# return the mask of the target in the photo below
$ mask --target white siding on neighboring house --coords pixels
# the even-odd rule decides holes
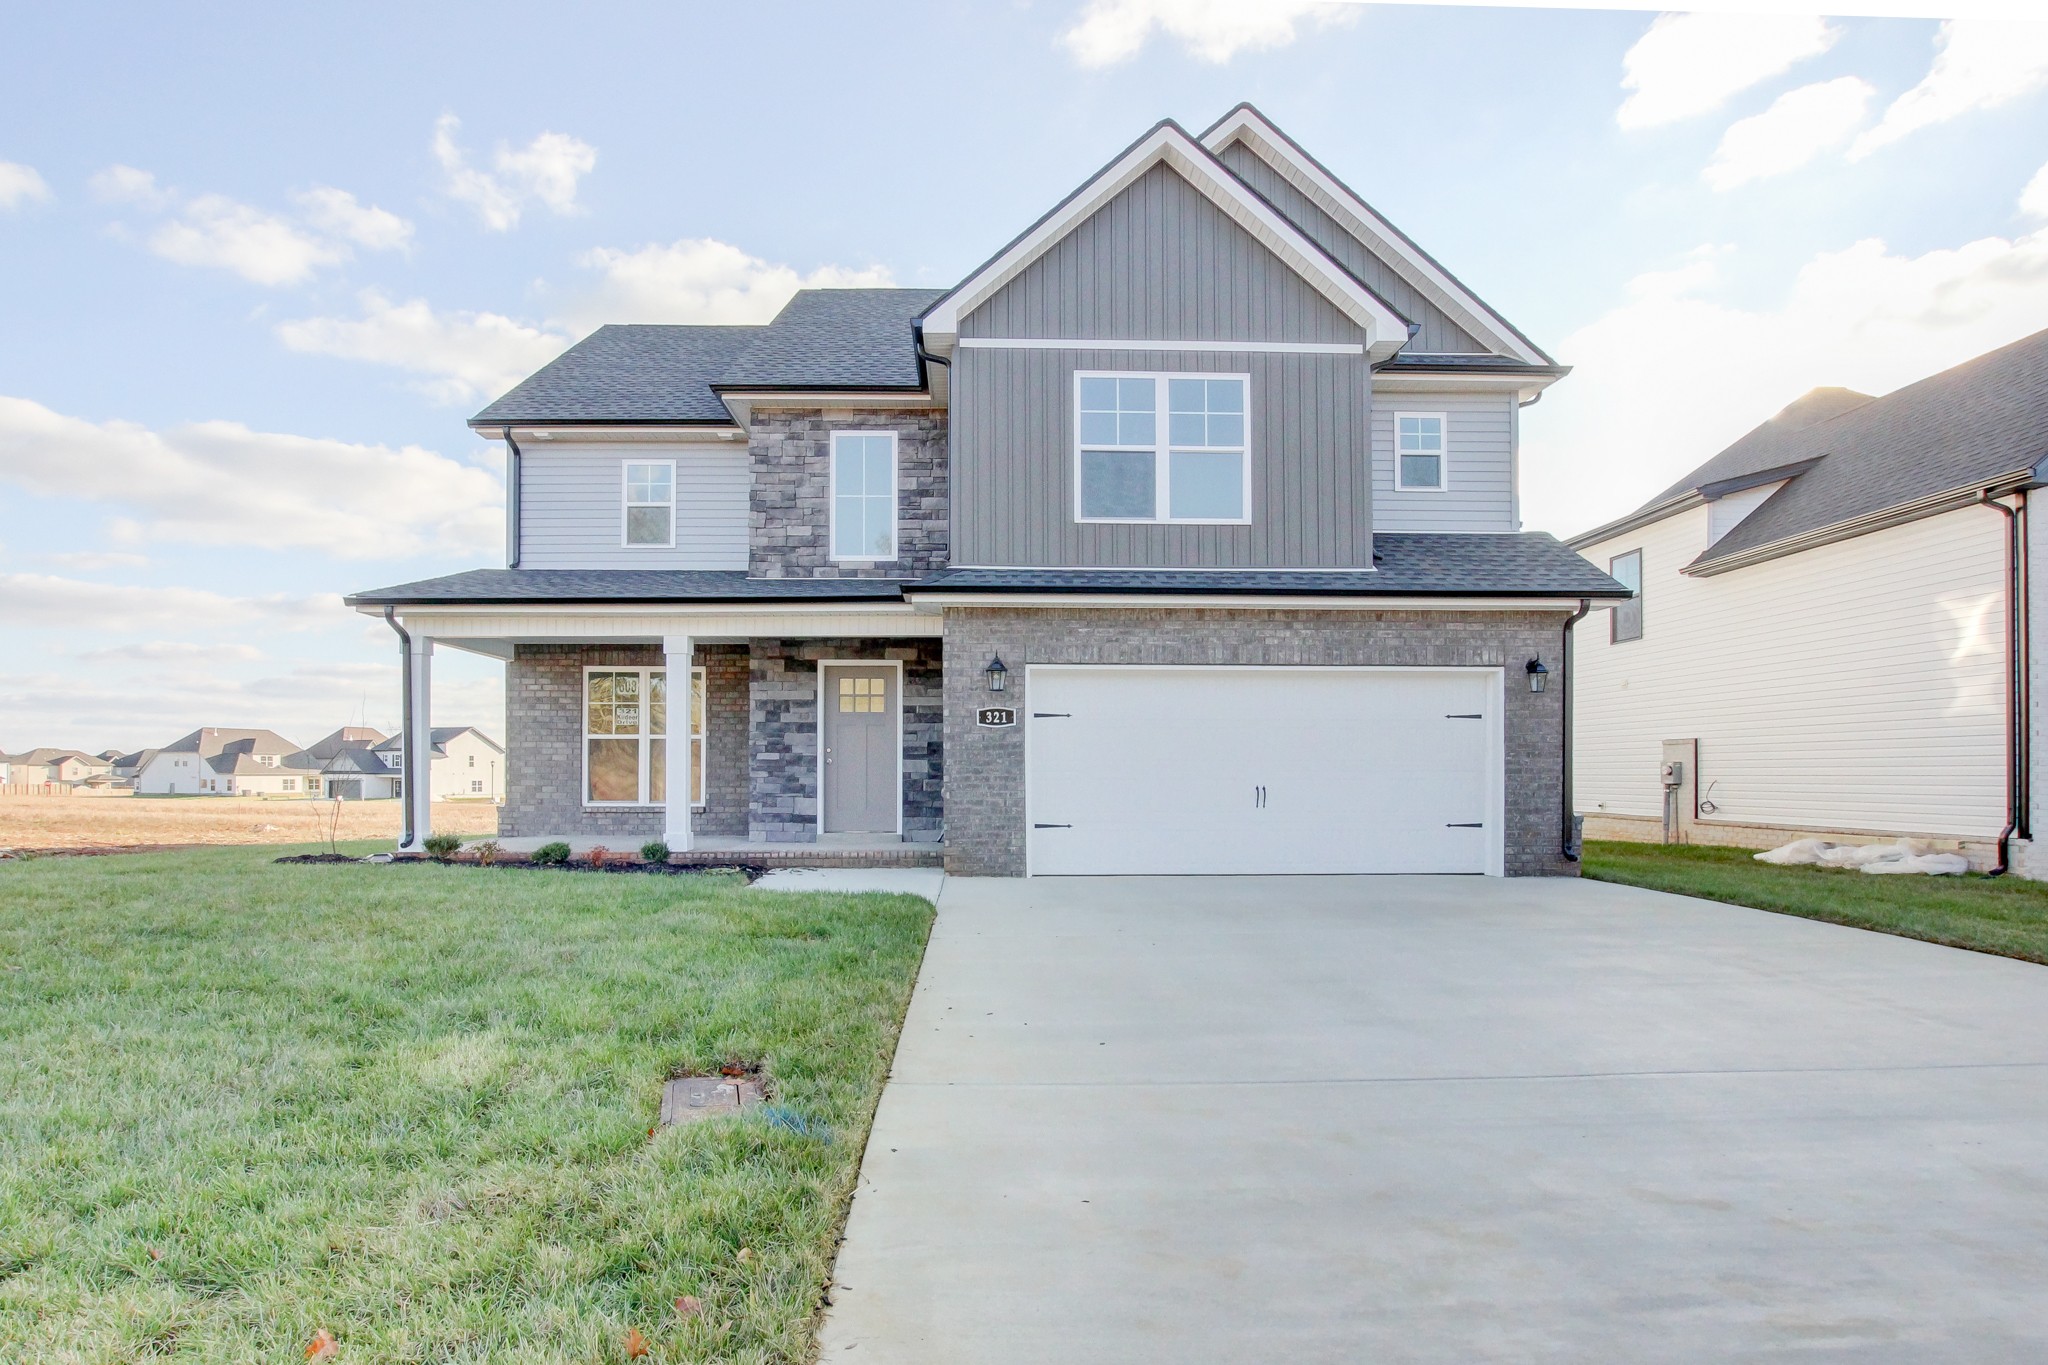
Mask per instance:
[[[1375,387],[1371,420],[1373,526],[1375,531],[1412,532],[1504,532],[1517,530],[1514,487],[1515,397],[1512,393],[1397,392]],[[1396,491],[1394,425],[1395,413],[1442,413],[1446,415],[1447,491]]]
[[[2027,560],[2036,580],[2028,585],[2027,619],[2030,650],[2028,662],[2030,710],[2027,725],[2030,759],[2028,782],[2031,831],[2035,848],[2043,842],[2042,825],[2048,814],[2048,660],[2048,593],[2048,498],[2038,492],[2031,495],[2027,531]],[[2048,879],[2048,859],[2037,858],[2030,850],[2021,863],[2028,876]]]
[[[614,568],[744,570],[748,564],[750,466],[745,442],[585,443],[527,441],[521,442],[521,566],[529,568]],[[649,460],[675,463],[675,542],[673,548],[623,545],[623,463]]]
[[[1708,544],[1717,542],[1784,485],[1786,479],[1729,494],[1708,504]]]
[[[1658,817],[1663,803],[1658,774],[1663,740],[1698,739],[1698,790],[1719,807],[1702,821],[1954,836],[1993,836],[2004,824],[2004,522],[1997,514],[1972,507],[1710,577],[1689,577],[1678,572],[1707,546],[1709,508],[1698,507],[1584,550],[1599,568],[1630,549],[1643,551],[1643,637],[1610,644],[1609,611],[1595,611],[1575,629],[1575,803],[1580,813]]]

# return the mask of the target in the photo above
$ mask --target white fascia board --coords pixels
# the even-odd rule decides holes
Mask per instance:
[[[1367,331],[1369,352],[1376,360],[1397,351],[1407,340],[1407,323],[1326,255],[1296,227],[1259,198],[1176,125],[1166,123],[1134,146],[1017,242],[939,301],[922,319],[927,347],[942,352],[955,345],[961,320],[1014,278],[1059,240],[1157,164],[1167,164]]]
[[[1550,362],[1516,334],[1506,320],[1440,267],[1345,185],[1298,151],[1285,136],[1250,107],[1236,109],[1202,138],[1206,150],[1218,155],[1234,141],[1241,141],[1282,173],[1293,185],[1386,258],[1414,285],[1502,353],[1533,363]]]
[[[1450,390],[1501,392],[1510,390],[1524,400],[1544,391],[1562,376],[1548,375],[1462,373],[1423,374],[1403,373],[1391,375],[1383,371],[1374,375],[1372,385],[1374,394],[1425,393],[1439,394]]]
[[[512,423],[486,425],[473,428],[479,436],[488,439],[502,439],[508,429],[521,444],[538,442],[544,445],[552,442],[673,443],[715,444],[745,439],[745,432],[740,426],[658,425],[589,426]]]

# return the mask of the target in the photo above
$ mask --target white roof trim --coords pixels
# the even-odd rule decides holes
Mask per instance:
[[[1513,356],[1529,363],[1553,363],[1520,337],[1502,317],[1440,267],[1352,191],[1300,151],[1278,129],[1248,105],[1234,110],[1204,136],[1203,146],[1218,155],[1234,141],[1241,141],[1280,171],[1289,182],[1354,233],[1420,291],[1500,354]]]
[[[927,347],[947,350],[957,339],[960,320],[1011,281],[1061,238],[1154,166],[1163,163],[1170,166],[1368,332],[1368,353],[1378,360],[1397,351],[1407,340],[1407,323],[1332,260],[1304,234],[1214,161],[1213,157],[1176,125],[1167,123],[1153,131],[1096,176],[1024,236],[939,301],[922,319]]]

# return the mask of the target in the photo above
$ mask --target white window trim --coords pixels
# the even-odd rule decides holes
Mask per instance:
[[[621,735],[604,736],[591,734],[589,727],[589,678],[592,673],[638,673],[642,679],[643,698],[651,691],[650,674],[669,672],[665,666],[585,665],[582,671],[582,684],[579,699],[579,736],[582,807],[595,810],[640,809],[665,810],[667,803],[643,799],[627,801],[596,801],[589,798],[589,741],[594,738],[629,738]],[[706,805],[708,762],[708,723],[709,705],[707,667],[695,666],[690,669],[692,688],[701,679],[706,681],[705,730],[702,734],[690,731],[690,693],[684,693],[685,743],[695,739],[703,742],[705,759],[696,768],[691,804],[692,811],[702,811]],[[640,750],[639,791],[644,794],[649,791],[651,780],[651,745],[643,743]],[[643,733],[630,737],[644,741],[656,738]],[[672,733],[659,738],[674,739]]]
[[[676,460],[627,459],[620,462],[620,492],[621,500],[620,543],[622,548],[638,550],[674,548],[676,532]],[[668,519],[669,537],[662,543],[632,542],[629,537],[629,510],[637,506],[666,506],[670,514]],[[662,465],[667,467],[669,496],[666,503],[652,502],[633,502],[630,498],[630,471],[634,466]]]
[[[817,804],[816,831],[823,836],[826,817],[825,711],[833,692],[829,684],[829,674],[833,669],[858,667],[891,669],[894,673],[896,705],[894,709],[896,765],[895,836],[901,838],[904,832],[904,729],[906,668],[902,660],[835,658],[818,660],[817,671],[815,761]]]
[[[839,563],[877,563],[893,561],[900,557],[900,444],[898,431],[853,428],[832,431],[828,449],[828,550],[830,562]],[[889,552],[885,555],[842,555],[837,552],[837,476],[839,443],[843,436],[886,436],[889,441],[891,507]]]
[[[1608,573],[1612,576],[1615,567],[1621,559],[1632,558],[1636,560],[1637,585],[1631,598],[1625,600],[1640,604],[1643,598],[1646,560],[1643,549],[1639,546],[1635,549],[1610,556]],[[1620,610],[1621,602],[1610,603],[1610,646],[1638,642],[1646,637],[1640,607],[1637,614],[1636,633],[1626,638],[1619,637]]]
[[[1392,440],[1395,490],[1403,492],[1449,492],[1449,422],[1447,412],[1402,410],[1393,413]],[[1409,484],[1403,480],[1400,438],[1400,423],[1402,418],[1437,419],[1442,442],[1437,453],[1439,464],[1439,482],[1434,485]]]
[[[1072,379],[1072,431],[1073,509],[1076,523],[1103,525],[1252,525],[1253,413],[1251,375],[1247,372],[1076,370]],[[1090,517],[1083,514],[1081,408],[1081,383],[1092,378],[1155,380],[1155,440],[1150,449],[1155,459],[1155,511],[1170,510],[1170,418],[1165,381],[1172,379],[1236,379],[1243,385],[1245,434],[1243,447],[1181,447],[1192,452],[1237,453],[1242,454],[1242,504],[1245,515],[1237,518],[1174,518],[1167,514],[1150,518]],[[1096,444],[1086,448],[1102,450],[1143,451],[1149,447]]]

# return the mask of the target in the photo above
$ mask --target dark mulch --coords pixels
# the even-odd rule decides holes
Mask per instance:
[[[278,857],[272,861],[282,864],[319,864],[356,863],[363,860],[355,856],[337,853],[314,853]]]
[[[684,876],[725,873],[741,873],[750,885],[769,870],[766,866],[747,864],[656,864],[639,861],[608,861],[601,867],[578,861],[554,864],[542,864],[520,857],[501,857],[488,866],[529,871]],[[282,856],[272,860],[279,864],[313,864],[362,863],[363,858],[337,853],[314,853]],[[451,859],[411,856],[392,858],[390,865],[431,865],[473,867],[487,866],[475,858]]]

